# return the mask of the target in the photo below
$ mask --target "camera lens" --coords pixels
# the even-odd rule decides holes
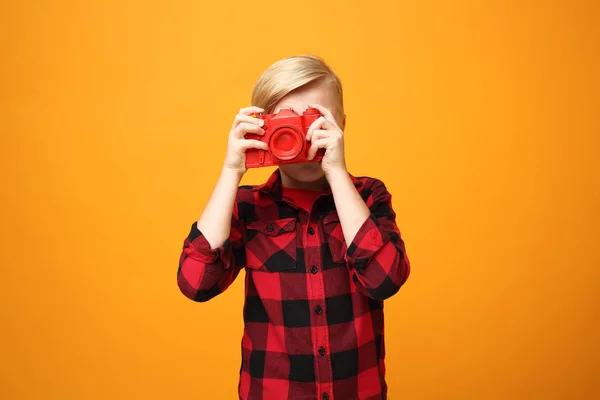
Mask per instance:
[[[269,151],[277,158],[284,161],[289,161],[299,156],[304,148],[305,142],[297,129],[291,126],[281,126],[272,133],[269,144]]]

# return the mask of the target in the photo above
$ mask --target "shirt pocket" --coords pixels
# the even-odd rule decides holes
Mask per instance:
[[[335,212],[325,216],[323,219],[323,230],[328,249],[330,250],[331,261],[336,264],[345,264],[346,262],[345,255],[347,248],[344,237],[338,214]],[[327,254],[323,254],[325,263],[327,260]]]
[[[297,244],[296,225],[296,218],[285,218],[271,221],[256,221],[248,223],[246,227],[246,264],[248,268],[273,272],[292,270],[296,268],[296,248]]]

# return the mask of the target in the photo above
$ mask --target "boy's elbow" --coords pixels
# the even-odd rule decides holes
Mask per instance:
[[[379,285],[368,290],[370,295],[374,300],[381,301],[388,299],[398,292],[408,277],[408,265],[402,257],[397,260],[397,265],[392,269],[395,273],[386,276],[384,280]]]
[[[203,303],[208,301],[214,297],[214,295],[210,295],[207,291],[199,291],[192,297],[188,297],[192,300],[199,303]]]
[[[386,277],[383,282],[379,286],[372,288],[368,290],[370,297],[377,301],[383,301],[391,297],[396,294],[400,290],[400,286],[394,283],[390,277]]]
[[[186,280],[179,276],[177,281],[178,287],[181,293],[187,298],[195,302],[207,302],[218,294],[218,288],[212,288],[208,290],[198,289],[193,287]]]

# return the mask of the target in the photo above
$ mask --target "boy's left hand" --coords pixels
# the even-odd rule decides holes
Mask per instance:
[[[312,160],[320,147],[326,150],[321,162],[321,167],[326,174],[337,169],[342,170],[346,170],[344,151],[344,134],[342,130],[338,125],[331,111],[321,105],[315,104],[311,104],[308,106],[318,109],[322,116],[314,121],[309,128],[307,135],[307,141],[311,141],[311,146],[308,153],[308,160]]]

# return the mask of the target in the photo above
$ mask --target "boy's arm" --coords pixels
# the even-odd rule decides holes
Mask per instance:
[[[383,300],[390,297],[397,292],[409,276],[410,270],[410,264],[405,252],[405,247],[398,228],[395,222],[395,214],[391,205],[391,196],[383,183],[379,181],[370,189],[371,193],[365,201],[357,191],[347,171],[341,169],[328,172],[328,178],[334,197],[336,207],[347,246],[346,259],[352,271],[353,280],[359,289],[368,296],[376,300]]]
[[[244,242],[244,224],[240,221],[236,199],[242,174],[238,172],[224,168],[220,177],[206,206],[199,219],[192,224],[190,232],[183,245],[183,249],[180,257],[177,278],[179,288],[186,297],[199,302],[206,301],[223,292],[234,280],[245,263]]]
[[[246,171],[246,152],[249,148],[268,150],[268,145],[263,141],[244,138],[247,133],[264,135],[264,121],[251,115],[263,112],[262,108],[251,106],[240,110],[234,120],[229,135],[224,167],[211,196],[197,223],[193,223],[189,236],[185,240],[180,258],[177,276],[179,288],[185,296],[196,301],[206,301],[222,292],[232,283],[245,263],[244,238],[245,224],[240,221],[236,199],[241,178]]]

